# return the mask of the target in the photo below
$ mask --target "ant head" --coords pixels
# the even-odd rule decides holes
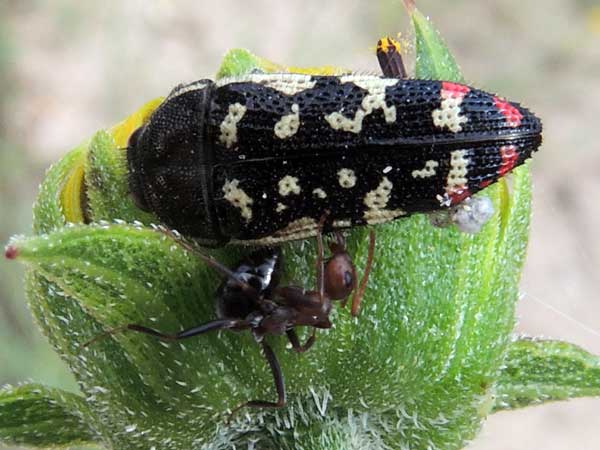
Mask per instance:
[[[326,262],[324,270],[325,280],[325,291],[330,298],[334,300],[339,300],[347,298],[356,287],[356,273],[354,265],[346,250],[345,242],[341,234],[336,233],[336,240],[329,245],[332,256]]]

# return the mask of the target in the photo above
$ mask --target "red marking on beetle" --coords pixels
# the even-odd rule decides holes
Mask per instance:
[[[468,188],[461,188],[461,189],[457,189],[452,191],[448,193],[448,197],[450,198],[451,204],[451,205],[455,205],[472,196]]]
[[[15,259],[18,255],[19,252],[17,248],[11,245],[10,245],[5,248],[5,258],[10,259]]]
[[[490,185],[495,180],[489,179],[488,179],[480,182],[479,187],[482,189]]]
[[[518,153],[515,145],[506,145],[500,147],[500,154],[502,158],[502,162],[498,170],[498,174],[503,177],[505,174],[513,169],[517,162],[518,157]]]
[[[441,88],[441,97],[444,99],[452,98],[456,98],[463,99],[470,90],[469,86],[465,86],[460,84],[444,81]]]
[[[505,100],[494,96],[493,98],[495,106],[496,106],[501,114],[505,117],[507,124],[511,127],[515,128],[519,126],[523,117],[516,107],[511,104]]]

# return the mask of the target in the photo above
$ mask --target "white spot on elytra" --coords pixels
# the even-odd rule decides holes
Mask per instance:
[[[393,187],[392,183],[388,178],[384,176],[376,189],[368,192],[364,197],[363,202],[368,208],[363,215],[368,224],[374,224],[388,221],[394,218],[406,214],[403,210],[399,209],[391,210],[387,210],[386,207],[389,201]]]
[[[337,173],[338,177],[338,181],[341,187],[346,188],[353,188],[356,184],[357,178],[354,171],[350,169],[346,168],[341,168]]]
[[[279,190],[279,194],[282,196],[287,196],[291,194],[300,195],[301,189],[298,183],[299,179],[289,175],[287,175],[281,179],[278,184]]]
[[[363,119],[374,111],[379,109],[383,110],[386,123],[394,123],[396,120],[396,106],[388,106],[385,101],[385,87],[396,85],[400,79],[389,79],[370,76],[344,76],[340,78],[341,83],[352,83],[367,91],[367,95],[362,100],[361,106],[355,113],[354,118],[349,118],[343,115],[342,112],[334,112],[325,116],[325,119],[333,129],[352,132],[357,134],[361,132]]]
[[[382,209],[386,207],[389,200],[393,185],[387,177],[383,177],[380,183],[376,189],[368,192],[365,196],[363,201],[366,206],[370,209]]]
[[[220,126],[220,130],[221,132],[219,138],[220,142],[228,148],[231,148],[233,144],[237,142],[237,124],[243,117],[247,109],[245,106],[239,103],[236,103],[229,106],[228,112]]]
[[[259,84],[269,87],[287,95],[294,95],[308,89],[312,89],[316,83],[310,75],[298,74],[289,74],[281,73],[279,74],[249,74],[241,76],[223,78],[215,82],[216,87],[220,87],[228,84],[237,83],[247,83],[247,82]]]
[[[288,208],[285,204],[277,202],[276,212],[279,213],[280,213]]]
[[[333,221],[332,226],[335,228],[346,228],[351,226],[351,220],[349,219],[339,219]]]
[[[429,160],[425,162],[425,168],[418,170],[412,170],[412,178],[426,178],[434,176],[436,172],[435,170],[439,165],[438,161],[433,160]]]
[[[304,217],[289,223],[286,227],[273,233],[273,243],[278,240],[296,239],[312,235],[318,227],[318,224],[315,219],[308,217]]]
[[[383,173],[386,174],[388,173],[393,169],[392,166],[387,166],[383,169]]]
[[[441,97],[442,99],[440,107],[432,111],[433,124],[437,127],[442,128],[446,127],[454,133],[462,131],[462,124],[466,123],[468,120],[466,116],[461,115],[461,105],[466,94],[466,92],[442,88],[441,93]]]
[[[307,238],[316,235],[319,228],[317,221],[315,219],[308,217],[303,217],[292,222],[282,229],[276,231],[270,235],[259,239],[242,241],[234,239],[230,240],[231,244],[248,246],[249,245],[259,245],[264,246],[271,245],[287,241]]]
[[[321,199],[325,199],[327,196],[326,192],[321,188],[315,188],[312,192],[315,196]]]
[[[468,171],[467,166],[470,160],[466,157],[467,151],[465,150],[456,150],[451,152],[450,169],[447,177],[446,192],[450,194],[466,189],[468,180],[467,175]]]
[[[239,180],[235,179],[231,181],[227,180],[222,189],[225,199],[236,208],[240,209],[241,215],[248,223],[252,218],[252,210],[250,207],[253,203],[253,199],[246,194],[239,186]]]
[[[378,76],[370,75],[345,75],[340,77],[340,83],[352,83],[370,93],[379,90],[388,86],[393,86],[398,83],[399,79],[389,78],[382,78]]]
[[[299,108],[298,104],[292,104],[291,109],[292,113],[284,116],[276,123],[274,128],[274,132],[277,137],[281,139],[285,139],[290,137],[294,135],[298,130],[300,125],[299,114]]]

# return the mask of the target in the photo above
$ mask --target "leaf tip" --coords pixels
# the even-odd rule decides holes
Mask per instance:
[[[412,15],[416,8],[415,0],[403,0],[403,2],[407,11],[410,14],[408,15]]]

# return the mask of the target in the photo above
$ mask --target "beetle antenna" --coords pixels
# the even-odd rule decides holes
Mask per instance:
[[[241,289],[246,292],[250,291],[256,294],[258,294],[255,288],[237,277],[235,273],[212,257],[205,254],[196,247],[188,242],[182,239],[180,235],[172,230],[162,227],[158,227],[159,231],[174,240],[180,247],[199,258],[216,271],[236,284]]]
[[[374,256],[375,242],[375,231],[370,229],[369,238],[369,244],[367,260],[364,273],[358,288],[355,291],[352,300],[351,312],[352,316],[358,316],[360,308],[360,303],[364,294],[372,266]]]

